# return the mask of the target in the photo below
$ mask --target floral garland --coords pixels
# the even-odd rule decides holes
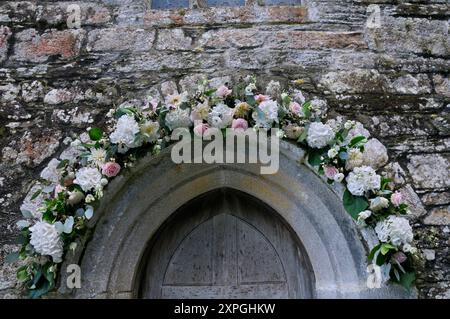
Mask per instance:
[[[305,149],[308,162],[331,183],[342,183],[346,188],[343,197],[343,203],[346,210],[361,227],[370,227],[374,229],[380,242],[370,251],[367,284],[369,288],[380,288],[383,283],[389,280],[400,284],[409,289],[415,278],[412,259],[418,250],[412,246],[413,234],[411,226],[404,216],[409,212],[400,192],[394,191],[392,181],[375,173],[388,159],[385,147],[375,138],[369,139],[370,134],[360,123],[340,118],[324,121],[323,102],[319,100],[306,101],[301,91],[295,88],[283,93],[278,82],[270,81],[264,93],[258,90],[255,77],[248,76],[231,89],[224,85],[214,89],[206,80],[200,83],[197,92],[191,96],[186,93],[169,95],[162,101],[149,96],[144,105],[137,106],[124,104],[108,113],[108,127],[105,133],[99,128],[92,128],[70,143],[76,160],[61,160],[55,169],[60,181],[51,185],[48,181],[44,188],[33,194],[32,200],[40,196],[44,197],[43,206],[33,211],[22,209],[24,220],[19,221],[21,250],[9,256],[10,262],[21,258],[23,266],[18,269],[17,277],[33,298],[39,297],[54,289],[57,276],[64,254],[75,249],[77,240],[87,232],[87,221],[91,219],[107,185],[122,169],[133,165],[137,158],[149,153],[156,154],[171,143],[169,135],[175,128],[190,127],[196,136],[206,136],[214,130],[231,128],[236,131],[245,130],[249,127],[267,131],[276,126],[281,128],[281,137],[295,141]],[[294,81],[297,86],[302,81]]]

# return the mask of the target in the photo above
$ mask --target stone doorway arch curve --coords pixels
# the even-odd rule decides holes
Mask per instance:
[[[364,237],[370,241],[370,233],[363,236],[343,207],[340,195],[342,190],[330,186],[303,163],[304,153],[302,148],[283,140],[280,144],[280,168],[277,174],[261,176],[258,164],[175,164],[170,157],[171,148],[164,149],[159,155],[141,159],[136,166],[116,178],[111,182],[91,223],[95,230],[89,242],[78,247],[76,252],[66,258],[62,270],[67,264],[76,263],[81,265],[82,280],[80,289],[69,291],[65,287],[65,275],[63,271],[59,292],[79,298],[136,298],[147,245],[167,219],[184,204],[212,190],[227,188],[245,193],[266,204],[276,211],[299,239],[308,254],[314,275],[315,298],[400,298],[411,297],[399,287],[391,286],[380,289],[371,290],[366,287],[367,243]]]

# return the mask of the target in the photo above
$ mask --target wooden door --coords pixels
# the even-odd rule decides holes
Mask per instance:
[[[272,209],[250,196],[227,189],[222,189],[204,195],[182,207],[162,229],[151,244],[145,259],[145,266],[139,295],[145,298],[313,298],[313,275],[307,256],[298,240]]]

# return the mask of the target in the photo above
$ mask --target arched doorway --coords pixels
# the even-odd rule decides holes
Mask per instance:
[[[273,209],[247,194],[227,188],[221,188],[200,196],[180,208],[158,233],[152,242],[144,259],[147,263],[144,267],[139,296],[145,298],[309,298],[314,297],[314,275],[306,252],[299,240]]]

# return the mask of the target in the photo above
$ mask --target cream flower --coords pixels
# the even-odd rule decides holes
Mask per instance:
[[[46,222],[39,221],[29,229],[31,233],[30,239],[30,243],[34,248],[36,252],[42,255],[46,255],[51,256],[54,262],[58,263],[62,261],[63,249],[63,243],[57,230],[55,226]]]
[[[330,126],[319,122],[314,122],[310,124],[308,131],[307,140],[308,145],[313,148],[323,148],[331,142],[335,136],[335,134]]]
[[[383,197],[377,196],[379,197],[373,198],[375,199],[370,199],[370,209],[375,212],[383,209],[389,207],[389,200]]]
[[[166,115],[165,122],[167,126],[168,126],[170,130],[173,130],[177,128],[187,128],[191,126],[192,122],[190,116],[189,109],[182,110],[181,108],[178,108],[171,111]]]
[[[176,94],[168,95],[166,99],[165,100],[167,106],[172,109],[178,108],[183,103],[187,102],[187,96],[188,98],[187,92],[184,92],[180,94]]]
[[[363,156],[362,152],[358,149],[353,148],[348,151],[348,157],[346,161],[345,166],[346,170],[350,170],[349,171],[355,168],[363,165]]]
[[[159,136],[159,131],[158,133],[159,127],[160,127],[158,122],[148,121],[147,121],[141,125],[140,131],[146,142],[153,142],[157,140]]]
[[[92,148],[89,156],[88,157],[88,161],[93,163],[93,164],[97,166],[101,166],[105,163],[107,154],[106,150],[99,148],[100,149]]]

